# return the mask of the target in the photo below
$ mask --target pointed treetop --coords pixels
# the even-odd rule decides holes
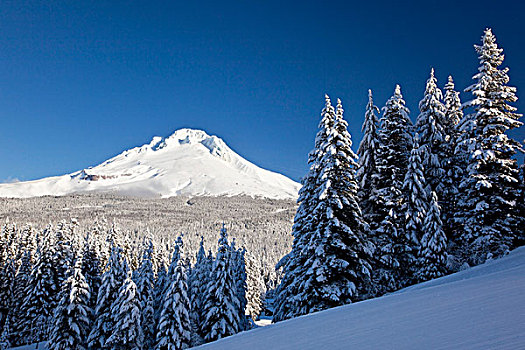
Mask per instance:
[[[393,94],[398,95],[401,97],[402,97],[401,90],[401,88],[399,84],[396,84],[395,89],[395,93]]]
[[[344,110],[342,106],[342,102],[341,99],[338,98],[337,100],[336,115],[336,119],[339,123],[340,122],[343,120],[343,116]]]
[[[432,89],[433,90],[437,87],[437,83],[436,85],[437,79],[435,78],[434,69],[435,68],[431,68],[430,76],[428,80],[427,79],[426,92],[428,92]]]
[[[224,223],[223,223],[222,227],[220,231],[219,245],[227,245],[228,237],[227,239],[228,235],[227,230]]]
[[[496,38],[491,29],[487,28],[484,32],[482,39],[482,45],[474,45],[475,50],[479,54],[479,58],[482,65],[479,69],[480,71],[484,71],[489,67],[483,67],[483,65],[487,63],[491,66],[495,68],[502,64],[504,59],[503,49],[499,48],[496,42]]]
[[[419,145],[420,137],[418,132],[417,131],[414,135],[413,140],[413,149],[419,148]]]
[[[444,90],[448,93],[454,91],[455,87],[454,81],[452,76],[450,74],[448,77],[448,80],[444,87]]]
[[[494,39],[492,40],[495,41],[495,37],[493,33],[491,28],[487,28],[484,30],[483,41]]]
[[[332,107],[333,109],[330,98],[326,93],[325,96],[325,110],[327,111],[331,109]]]
[[[457,126],[462,118],[463,116],[460,97],[459,96],[459,92],[455,91],[455,85],[452,76],[449,76],[444,88],[445,92],[444,101],[446,112],[448,119],[447,121],[449,130],[448,129],[449,134],[457,132],[456,128],[449,129],[453,126]]]

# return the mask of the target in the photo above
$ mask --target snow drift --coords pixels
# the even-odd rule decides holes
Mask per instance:
[[[97,166],[66,175],[24,182],[0,184],[0,197],[16,197],[20,198],[50,195],[58,196],[82,192],[109,192],[117,194],[146,197],[168,197],[180,195],[196,196],[245,195],[281,199],[295,199],[300,185],[285,176],[263,169],[244,159],[227,146],[225,142],[216,136],[211,136],[200,130],[180,129],[167,138],[154,137],[150,143],[123,152]]]
[[[290,320],[236,335],[199,347],[204,350],[266,349],[419,349],[525,349],[525,246],[505,257],[465,271],[407,288],[398,292],[379,298],[340,307]]]

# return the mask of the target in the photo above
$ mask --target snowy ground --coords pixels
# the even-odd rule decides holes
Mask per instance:
[[[240,334],[200,347],[204,350],[267,349],[419,349],[525,349],[525,246],[504,258],[446,277],[411,287],[390,295],[313,314]]]

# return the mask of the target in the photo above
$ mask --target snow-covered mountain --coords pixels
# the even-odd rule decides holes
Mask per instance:
[[[232,336],[197,348],[204,350],[279,350],[358,349],[362,350],[385,349],[518,349],[525,349],[525,247],[521,247],[505,257],[461,272],[410,287],[389,295],[300,317]]]
[[[300,185],[283,175],[263,169],[244,159],[227,146],[223,140],[216,136],[211,136],[201,130],[187,129],[180,129],[167,138],[154,137],[150,143],[126,151],[96,166],[66,175],[24,182],[0,184],[0,197],[31,197],[48,195],[59,196],[73,193],[90,192],[108,192],[125,195],[152,197],[168,197],[180,195],[196,196],[245,195],[281,199],[295,199]]]

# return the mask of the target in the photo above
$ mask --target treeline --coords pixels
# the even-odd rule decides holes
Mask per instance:
[[[142,238],[148,231],[153,235],[158,247],[167,257],[169,264],[169,253],[163,248],[178,235],[184,234],[185,252],[192,257],[197,253],[202,235],[206,247],[215,251],[217,247],[216,233],[220,231],[223,221],[232,238],[236,239],[237,245],[245,248],[261,267],[263,276],[267,289],[274,289],[279,278],[274,268],[277,261],[290,250],[292,240],[290,234],[294,214],[297,207],[294,201],[255,198],[244,196],[222,197],[175,197],[160,199],[135,198],[104,194],[79,194],[60,197],[40,197],[20,199],[14,198],[0,198],[0,222],[5,222],[6,218],[20,229],[26,229],[27,223],[31,223],[32,230],[40,230],[46,228],[48,224],[74,220],[79,233],[92,231],[95,222],[107,229],[115,222],[118,226],[119,230],[128,237],[132,260],[129,265],[134,269],[140,256]]]
[[[292,250],[276,266],[283,271],[283,278],[277,289],[274,322],[345,304],[378,296],[502,256],[524,242],[524,180],[514,156],[523,149],[519,142],[510,138],[506,132],[522,125],[513,103],[517,101],[516,88],[509,86],[508,68],[500,68],[504,57],[491,30],[487,29],[482,38],[482,45],[474,46],[481,62],[473,84],[465,90],[474,97],[463,105],[450,76],[444,88],[445,94],[438,88],[433,69],[428,80],[415,124],[411,120],[399,86],[383,108],[381,119],[370,90],[363,128],[364,136],[356,155],[351,148],[352,143],[340,99],[335,109],[327,95],[313,151],[309,155],[309,171],[302,182],[293,229],[294,240]]]
[[[247,254],[245,249],[236,248],[235,239],[229,243],[226,227],[221,228],[216,253],[206,252],[203,238],[196,256],[185,255],[182,236],[172,244],[155,241],[152,235],[144,235],[140,244],[140,259],[135,257],[131,236],[120,231],[115,225],[105,230],[96,224],[93,229],[81,235],[75,224],[63,222],[38,232],[29,228],[17,230],[14,225],[4,225],[0,235],[0,305],[7,316],[0,341],[2,347],[48,341],[47,348],[55,349],[181,349],[219,339],[250,328],[261,310],[264,285],[257,260]],[[168,251],[172,258],[166,258]]]

